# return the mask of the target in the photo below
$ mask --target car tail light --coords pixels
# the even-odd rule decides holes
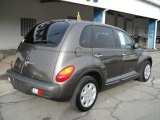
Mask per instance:
[[[32,91],[33,93],[38,95],[42,95],[43,91],[40,89],[33,88]]]
[[[63,69],[57,74],[56,79],[57,82],[63,82],[67,80],[72,74],[74,71],[75,67],[73,66],[69,66]]]

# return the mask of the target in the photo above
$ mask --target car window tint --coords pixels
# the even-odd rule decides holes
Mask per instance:
[[[33,27],[25,37],[24,39],[24,43],[35,44],[38,40],[39,45],[42,45],[51,47],[55,47],[59,44],[62,39],[64,34],[66,31],[68,27],[68,23],[66,22],[55,22],[51,21],[53,22],[48,22],[42,23]]]
[[[88,26],[86,26],[82,32],[80,39],[80,46],[88,48],[92,47],[92,26],[90,25]]]
[[[131,48],[131,47],[133,44],[133,42],[131,38],[125,33],[121,31],[117,30],[116,31],[117,35],[120,42],[122,48]]]
[[[112,29],[108,27],[98,26],[94,26],[94,31],[93,35],[94,45],[95,48],[115,48],[117,47],[116,43]]]
[[[34,43],[35,41],[46,40],[46,32],[50,24],[51,23],[43,23],[39,25],[35,28],[34,35]]]
[[[23,42],[26,43],[28,43],[33,44],[34,42],[34,34],[35,28],[38,26],[36,26],[32,28],[24,38]]]
[[[57,22],[57,23],[50,25],[50,28],[49,26],[47,37],[48,37],[47,40],[56,44],[59,44],[68,26],[69,25],[65,22]]]

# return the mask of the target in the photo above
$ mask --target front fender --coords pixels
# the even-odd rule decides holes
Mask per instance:
[[[152,66],[152,57],[149,55],[145,53],[142,53],[139,57],[136,69],[137,72],[141,66],[142,63],[147,60],[150,61],[150,62]]]

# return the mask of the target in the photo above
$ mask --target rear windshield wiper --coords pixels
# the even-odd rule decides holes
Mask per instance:
[[[56,43],[52,41],[42,40],[37,40],[33,42],[36,43],[49,43],[56,44]]]

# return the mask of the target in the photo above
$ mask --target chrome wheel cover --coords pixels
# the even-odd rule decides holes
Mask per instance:
[[[150,64],[148,64],[145,66],[144,73],[144,77],[146,80],[149,79],[151,72],[151,68]]]
[[[96,98],[97,92],[96,86],[92,83],[89,83],[85,85],[82,90],[80,96],[80,101],[83,107],[90,107],[94,102]]]

